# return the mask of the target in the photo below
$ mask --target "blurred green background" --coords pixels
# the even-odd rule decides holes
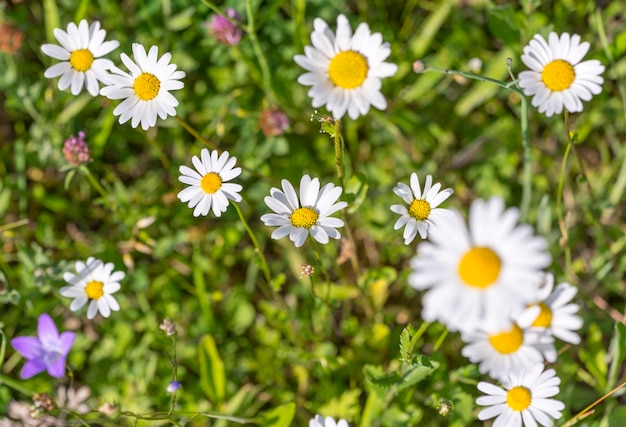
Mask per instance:
[[[168,316],[177,323],[178,392],[174,418],[182,425],[209,425],[210,419],[183,413],[213,411],[256,420],[257,424],[270,425],[271,411],[283,405],[283,416],[295,408],[294,425],[306,425],[315,412],[349,420],[351,426],[477,425],[476,382],[485,379],[459,354],[463,344],[457,334],[446,335],[442,325],[430,324],[415,345],[414,354],[428,355],[433,366],[411,371],[400,359],[400,334],[408,324],[420,329],[420,295],[407,285],[408,263],[418,244],[404,245],[389,206],[401,200],[391,191],[398,181],[407,182],[411,173],[428,174],[456,192],[446,205],[465,212],[473,199],[501,195],[509,206],[520,206],[523,168],[519,95],[496,86],[433,72],[413,74],[413,60],[509,81],[506,60],[510,56],[514,74],[524,70],[520,52],[535,33],[576,32],[592,44],[586,59],[599,59],[606,67],[604,89],[571,118],[570,131],[577,133],[577,152],[586,172],[587,182],[573,153],[564,168],[561,228],[557,208],[557,189],[567,141],[562,115],[548,118],[530,108],[530,133],[533,193],[526,221],[549,241],[556,278],[576,285],[584,326],[581,346],[561,346],[556,369],[563,382],[559,398],[565,402],[564,421],[624,380],[625,254],[626,120],[626,33],[623,1],[494,2],[477,0],[407,1],[234,1],[214,4],[221,10],[231,6],[256,28],[233,47],[218,44],[203,25],[215,13],[203,1],[4,1],[0,1],[0,20],[23,34],[23,44],[13,52],[0,39],[0,134],[1,326],[6,338],[34,334],[39,313],[49,312],[61,328],[75,330],[78,336],[69,357],[74,384],[91,387],[90,408],[95,410],[106,401],[119,403],[122,410],[142,414],[168,410],[172,399],[165,389],[172,377],[171,342],[157,326]],[[334,31],[338,13],[345,13],[353,27],[365,21],[392,46],[389,61],[398,64],[398,74],[382,82],[388,110],[374,110],[357,120],[344,119],[347,188],[342,199],[351,201],[347,216],[360,264],[358,270],[341,256],[341,243],[333,241],[319,249],[333,284],[330,298],[320,297],[328,289],[317,269],[314,284],[298,272],[302,263],[316,264],[310,244],[296,250],[288,239],[273,241],[258,217],[269,211],[262,199],[284,178],[296,184],[305,172],[326,182],[336,182],[333,140],[321,131],[306,91],[296,80],[304,71],[291,59],[307,45],[315,16],[325,19]],[[111,112],[119,102],[61,91],[42,73],[54,62],[39,51],[42,43],[55,43],[51,29],[84,19],[100,21],[109,39],[119,39],[120,47],[107,57],[115,61],[136,42],[172,53],[172,62],[187,73],[183,90],[172,92],[180,103],[176,113],[216,146],[236,156],[244,171],[236,181],[244,186],[240,208],[258,238],[275,280],[270,286],[263,277],[254,248],[233,206],[221,217],[196,218],[175,196],[183,188],[177,171],[204,147],[172,117],[146,132],[118,122]],[[122,309],[107,319],[86,320],[85,311],[69,312],[70,300],[59,296],[63,273],[91,255],[127,272],[117,297]],[[55,394],[59,382],[43,374],[26,381],[18,380],[23,360],[8,345],[0,379],[0,416],[11,399],[29,401],[29,395],[8,385],[12,380],[28,391]],[[69,178],[62,148],[65,139],[84,130],[94,159],[87,168],[113,197],[104,200],[82,173]],[[626,418],[623,393],[618,392],[578,425],[622,427]],[[266,138],[259,127],[260,112],[272,105],[284,110],[292,124],[285,134]],[[133,425],[133,416],[105,417],[94,412],[85,417],[105,425]],[[272,73],[265,78],[254,45],[254,35]],[[441,398],[453,403],[453,411],[444,417],[436,411]]]

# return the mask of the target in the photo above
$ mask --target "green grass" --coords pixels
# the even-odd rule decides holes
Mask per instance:
[[[413,172],[430,175],[456,191],[446,204],[465,213],[474,199],[501,195],[509,207],[522,205],[524,166],[520,94],[490,83],[467,80],[439,72],[413,73],[412,64],[417,58],[434,67],[468,72],[471,57],[482,60],[481,75],[509,82],[506,58],[511,57],[514,74],[524,70],[520,52],[535,33],[576,32],[592,44],[586,59],[599,59],[606,67],[603,91],[569,119],[575,149],[569,149],[563,115],[548,118],[529,107],[531,193],[525,218],[548,241],[557,280],[575,284],[584,324],[580,346],[557,344],[560,358],[552,366],[563,380],[559,397],[566,405],[561,424],[624,381],[626,242],[625,232],[626,136],[626,32],[623,27],[624,2],[565,1],[508,3],[483,1],[308,1],[228,2],[210,7],[234,7],[253,28],[236,48],[217,44],[201,25],[213,15],[208,2],[138,1],[0,2],[0,21],[9,21],[26,33],[22,48],[15,54],[0,52],[0,267],[4,276],[0,322],[6,353],[0,360],[0,417],[11,399],[29,401],[32,392],[55,394],[59,383],[90,386],[89,407],[94,411],[105,402],[118,402],[122,412],[110,419],[93,411],[83,419],[105,425],[134,425],[136,415],[158,418],[173,405],[165,386],[173,379],[172,341],[157,327],[166,316],[177,322],[176,370],[181,386],[170,418],[180,425],[232,425],[206,416],[224,414],[269,426],[269,418],[294,415],[292,425],[306,425],[315,412],[349,420],[351,426],[477,426],[476,383],[486,378],[461,355],[462,340],[439,324],[425,325],[420,317],[421,294],[408,286],[409,260],[415,253],[417,241],[406,247],[389,206],[401,201],[391,190]],[[292,59],[308,45],[314,17],[323,17],[334,30],[337,15],[344,12],[354,27],[363,21],[390,43],[398,74],[382,82],[389,106],[385,112],[372,109],[366,117],[344,120],[346,200],[352,201],[345,218],[354,238],[359,270],[349,261],[339,264],[340,242],[317,246],[330,280],[325,280],[309,242],[297,250],[287,238],[275,242],[258,218],[269,210],[262,199],[284,178],[296,183],[305,172],[325,182],[337,182],[333,141],[314,120],[308,89],[295,82],[303,71]],[[176,113],[212,145],[238,158],[243,199],[239,206],[268,262],[272,283],[267,282],[254,246],[233,206],[221,217],[197,217],[175,197],[182,188],[178,170],[205,146],[172,117],[146,132],[118,122],[111,112],[119,102],[61,91],[42,72],[54,62],[40,51],[40,44],[53,43],[52,29],[82,19],[99,20],[110,38],[119,39],[121,47],[108,56],[116,62],[134,41],[172,53],[172,62],[187,73],[184,89],[173,93],[180,103]],[[107,319],[86,320],[85,311],[70,312],[69,300],[59,295],[63,273],[91,255],[127,272],[117,297],[122,309]],[[59,381],[42,374],[25,381],[18,379],[23,360],[5,340],[34,333],[39,313],[48,312],[62,329],[78,332],[68,360],[73,376]],[[84,130],[95,160],[86,167],[110,197],[105,198],[80,170],[69,181],[61,148],[66,138]],[[626,412],[622,389],[577,425],[622,427]],[[283,136],[263,137],[258,124],[259,112],[272,104],[283,109],[292,123]],[[421,332],[407,356],[427,355],[430,361],[401,359],[401,334],[408,325]],[[299,276],[302,262],[316,266],[312,280]],[[454,403],[446,418],[437,413],[440,398]],[[140,420],[136,425],[166,424],[170,421]]]

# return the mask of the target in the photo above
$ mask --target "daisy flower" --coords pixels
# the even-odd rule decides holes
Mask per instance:
[[[124,273],[119,271],[113,272],[114,264],[110,263],[105,264],[101,261],[90,256],[86,262],[79,261],[75,263],[76,274],[68,272],[63,274],[63,278],[70,286],[60,288],[60,294],[65,297],[74,298],[70,306],[70,310],[75,311],[81,308],[89,301],[87,316],[88,319],[93,319],[98,311],[105,318],[109,317],[111,311],[119,311],[120,307],[115,299],[111,294],[117,292],[120,288],[119,282],[126,277]]]
[[[440,204],[453,194],[453,189],[446,189],[439,191],[441,187],[440,183],[432,184],[432,175],[427,175],[423,192],[421,192],[419,180],[416,173],[412,173],[410,179],[410,187],[403,183],[400,183],[392,190],[409,205],[408,209],[403,205],[391,205],[391,211],[402,216],[394,224],[394,229],[397,230],[405,226],[403,237],[406,245],[410,244],[414,239],[418,232],[423,240],[426,238],[430,227],[433,223],[440,221],[447,215],[451,213],[449,210],[437,208]]]
[[[343,221],[330,215],[346,207],[348,202],[336,202],[342,193],[342,188],[331,183],[326,184],[320,190],[320,182],[318,178],[311,179],[309,175],[304,175],[301,179],[299,197],[291,183],[285,179],[281,181],[283,192],[277,188],[270,189],[270,196],[265,196],[265,203],[274,213],[265,214],[260,218],[266,226],[279,226],[270,236],[274,239],[279,239],[288,235],[296,247],[302,246],[309,235],[322,244],[327,244],[330,238],[339,239],[342,235],[335,229],[344,225]]]
[[[550,32],[547,41],[537,33],[524,49],[521,58],[524,63],[531,70],[520,72],[519,77],[519,85],[527,96],[533,96],[532,104],[548,117],[561,113],[564,107],[570,112],[579,112],[583,110],[582,101],[588,101],[603,90],[600,85],[605,81],[600,76],[606,68],[597,60],[581,61],[591,46],[588,42],[580,42],[580,36],[576,34],[571,36],[567,33],[563,33],[560,37],[554,32]]]
[[[565,407],[562,402],[551,398],[559,393],[560,378],[556,377],[554,369],[549,369],[543,372],[543,364],[537,364],[527,371],[518,374],[512,373],[503,381],[503,388],[487,382],[480,382],[477,388],[487,395],[478,398],[475,402],[479,405],[488,407],[479,412],[478,419],[485,420],[496,417],[493,425],[505,427],[537,426],[539,423],[543,426],[553,426],[553,420],[561,417],[561,412]]]
[[[512,324],[511,316],[520,312],[535,299],[537,283],[541,270],[550,264],[551,258],[547,251],[545,239],[533,235],[533,229],[527,225],[518,225],[519,211],[514,208],[505,209],[503,200],[497,196],[487,200],[477,200],[472,203],[469,214],[469,230],[459,213],[454,211],[443,224],[434,224],[429,242],[422,242],[418,248],[418,255],[411,260],[412,271],[408,279],[410,285],[417,290],[426,290],[422,303],[423,307],[422,316],[426,321],[441,321],[452,331],[472,332],[482,325],[492,328],[506,328]]]
[[[61,76],[58,83],[58,89],[64,90],[71,86],[71,93],[78,96],[84,85],[92,96],[98,95],[99,89],[99,82],[106,83],[109,69],[114,66],[113,62],[101,57],[116,49],[120,43],[115,40],[105,42],[106,31],[101,29],[98,20],[89,26],[86,20],[81,20],[78,26],[74,23],[69,23],[66,31],[59,29],[54,29],[54,35],[61,46],[50,44],[41,45],[42,52],[48,56],[63,61],[48,68],[43,75],[47,78],[53,78]]]
[[[517,323],[522,327],[526,328],[529,327],[538,330],[572,344],[580,344],[580,338],[578,334],[574,332],[582,327],[583,321],[576,313],[580,310],[578,305],[569,303],[577,293],[577,289],[573,286],[566,282],[559,284],[553,292],[554,284],[554,275],[547,272],[544,276],[543,285],[539,290],[536,301],[532,304],[516,318]]]
[[[529,330],[524,330],[514,323],[513,326],[506,329],[488,332],[484,330],[462,333],[462,340],[468,343],[462,350],[462,355],[468,358],[473,363],[479,363],[479,373],[487,374],[494,378],[501,379],[506,377],[511,372],[519,372],[532,367],[538,363],[543,363],[544,357],[550,362],[554,362],[556,358],[556,351],[551,337],[538,334]]]
[[[125,54],[121,53],[121,59],[131,73],[129,74],[114,66],[113,66],[106,86],[101,89],[100,93],[110,99],[125,99],[115,109],[113,114],[120,117],[118,121],[122,124],[132,119],[131,124],[134,128],[140,123],[144,130],[155,126],[157,115],[162,119],[176,115],[175,107],[178,106],[178,102],[168,91],[182,89],[184,85],[180,80],[185,77],[184,71],[176,71],[176,64],[170,64],[171,54],[167,52],[158,58],[158,46],[152,46],[147,54],[145,48],[141,44],[133,43],[132,47],[134,62]]]
[[[234,166],[236,162],[236,157],[229,157],[227,150],[220,155],[217,150],[210,151],[204,148],[201,151],[201,159],[197,155],[191,158],[196,171],[186,166],[180,166],[179,172],[182,173],[178,180],[190,186],[178,193],[177,197],[191,208],[195,208],[193,213],[195,217],[207,215],[211,207],[214,214],[217,218],[228,209],[229,199],[239,203],[243,198],[238,194],[242,189],[242,185],[227,182],[241,174],[242,169]]]
[[[386,100],[380,91],[382,84],[381,79],[395,75],[398,67],[394,64],[385,62],[391,52],[388,42],[384,44],[380,33],[371,33],[367,23],[361,23],[353,34],[347,18],[342,14],[337,17],[337,30],[335,35],[329,28],[325,21],[319,18],[314,19],[314,30],[311,36],[312,46],[305,46],[305,55],[294,56],[294,61],[308,72],[298,78],[298,83],[312,87],[307,94],[313,98],[312,106],[316,108],[326,105],[327,109],[332,112],[335,119],[340,119],[346,112],[353,119],[368,112],[371,105],[381,110],[387,108]]]
[[[350,427],[346,420],[341,419],[337,422],[331,417],[324,417],[318,414],[316,414],[314,418],[309,421],[309,427]]]

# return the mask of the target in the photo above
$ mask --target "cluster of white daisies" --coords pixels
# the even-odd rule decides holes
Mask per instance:
[[[577,345],[580,340],[576,332],[582,325],[577,305],[570,303],[577,290],[566,282],[555,287],[553,275],[544,271],[552,262],[544,240],[534,234],[530,226],[518,224],[519,212],[514,208],[506,209],[501,198],[473,201],[467,224],[458,212],[437,207],[454,193],[427,177],[423,190],[416,174],[411,174],[410,185],[399,183],[394,191],[407,205],[391,205],[391,210],[400,216],[393,228],[404,228],[403,237],[407,245],[418,235],[424,239],[411,263],[410,286],[424,291],[422,316],[426,321],[439,321],[458,333],[467,344],[461,353],[505,388],[481,381],[477,388],[487,394],[476,401],[487,408],[478,413],[481,420],[497,417],[494,426],[549,425],[560,416],[564,405],[553,398],[559,391],[560,380],[552,369],[544,370],[543,363],[556,361],[555,338]],[[176,116],[177,100],[168,92],[183,88],[184,71],[177,71],[168,52],[159,58],[156,45],[147,50],[141,44],[132,44],[134,61],[122,52],[121,60],[129,71],[123,71],[103,57],[119,46],[117,41],[104,41],[106,34],[97,21],[90,26],[84,19],[77,25],[70,23],[65,31],[57,29],[53,32],[60,45],[44,44],[41,49],[47,55],[62,61],[44,71],[47,78],[60,77],[58,87],[79,94],[84,86],[93,97],[100,94],[111,99],[124,99],[114,110],[121,124],[129,120],[134,128],[140,123],[144,131],[156,124],[156,117]],[[337,120],[346,114],[354,120],[369,111],[370,106],[385,110],[387,103],[381,91],[383,78],[395,75],[398,66],[385,61],[392,52],[380,33],[371,33],[368,25],[362,22],[353,33],[347,17],[338,15],[336,33],[320,18],[315,19],[311,44],[293,60],[307,71],[297,82],[311,87],[308,93],[315,108],[325,106]],[[603,66],[596,60],[582,61],[590,46],[578,36],[551,32],[546,40],[537,34],[523,50],[522,60],[531,70],[520,72],[518,84],[536,107],[548,117],[563,111],[580,112],[593,95],[601,92]],[[343,221],[331,216],[348,205],[339,199],[343,189],[331,183],[321,186],[319,179],[304,175],[297,191],[287,179],[281,182],[282,189],[272,188],[265,201],[271,212],[260,217],[267,226],[276,227],[271,238],[289,237],[298,248],[310,236],[322,244],[339,237]],[[242,173],[230,153],[205,150],[191,159],[195,169],[181,165],[179,180],[189,186],[178,193],[178,198],[194,209],[193,216],[207,215],[211,211],[218,217],[227,210],[229,201],[240,202],[242,185],[228,182]],[[71,286],[60,289],[62,295],[75,298],[70,307],[74,311],[89,302],[88,317],[93,318],[98,311],[104,316],[120,308],[110,294],[117,291],[124,273],[113,271],[113,266],[91,258],[76,264],[77,274],[66,273],[64,278]],[[347,422],[317,415],[310,423],[311,427],[347,426]]]

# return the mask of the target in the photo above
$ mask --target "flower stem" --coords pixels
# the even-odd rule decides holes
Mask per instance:
[[[114,199],[110,195],[98,181],[91,172],[85,165],[78,166],[78,168],[83,175],[86,176],[92,185],[97,191],[105,201],[108,206],[113,210],[116,208],[115,203],[110,200]]]
[[[10,378],[0,374],[0,385],[4,384],[13,389],[27,396],[31,397],[35,395],[35,392],[21,385],[21,383]]]
[[[319,248],[314,238],[311,237],[310,240],[314,255],[326,282],[330,284],[330,278],[327,271],[324,266],[322,262],[321,257],[319,253]]]
[[[256,31],[254,19],[254,15],[252,11],[252,0],[246,0],[246,11],[248,24],[247,29],[248,37],[251,43],[261,71],[266,96],[268,97],[273,104],[278,103],[272,86],[270,69],[262,49],[261,48],[255,31]]]
[[[210,148],[214,150],[217,150],[217,146],[205,138],[200,135],[196,130],[183,119],[178,115],[175,116],[175,118],[183,127],[186,130],[193,136],[204,144]]]
[[[28,218],[20,220],[16,221],[6,224],[0,226],[0,233],[10,230],[14,228],[17,228],[21,226],[26,225],[30,222]]]
[[[250,227],[237,203],[231,202],[237,212],[239,217],[251,240],[255,248],[255,251],[258,255],[263,273],[268,285],[271,287],[273,282],[269,268],[263,252],[261,248],[255,235]],[[265,290],[270,293],[265,297],[269,297],[272,293],[271,290]]]
[[[626,386],[626,381],[607,393],[585,408],[565,423],[562,427],[569,427],[575,424],[579,421],[592,413],[591,410],[593,408],[604,400],[608,397],[615,393],[620,389]]]
[[[523,159],[524,165],[523,170],[522,193],[522,197],[520,210],[522,219],[525,219],[528,213],[532,194],[532,172],[531,157],[529,139],[528,112],[528,101],[523,92],[517,85],[517,81],[505,82],[491,78],[462,71],[439,68],[424,64],[424,72],[431,71],[442,73],[448,75],[456,75],[475,80],[491,83],[519,94],[521,101],[520,125],[523,150]]]
[[[344,186],[344,176],[343,153],[343,143],[341,135],[341,126],[342,124],[340,119],[335,119],[335,131],[334,135],[335,149],[335,159],[336,163],[337,173],[339,184],[343,189]]]

